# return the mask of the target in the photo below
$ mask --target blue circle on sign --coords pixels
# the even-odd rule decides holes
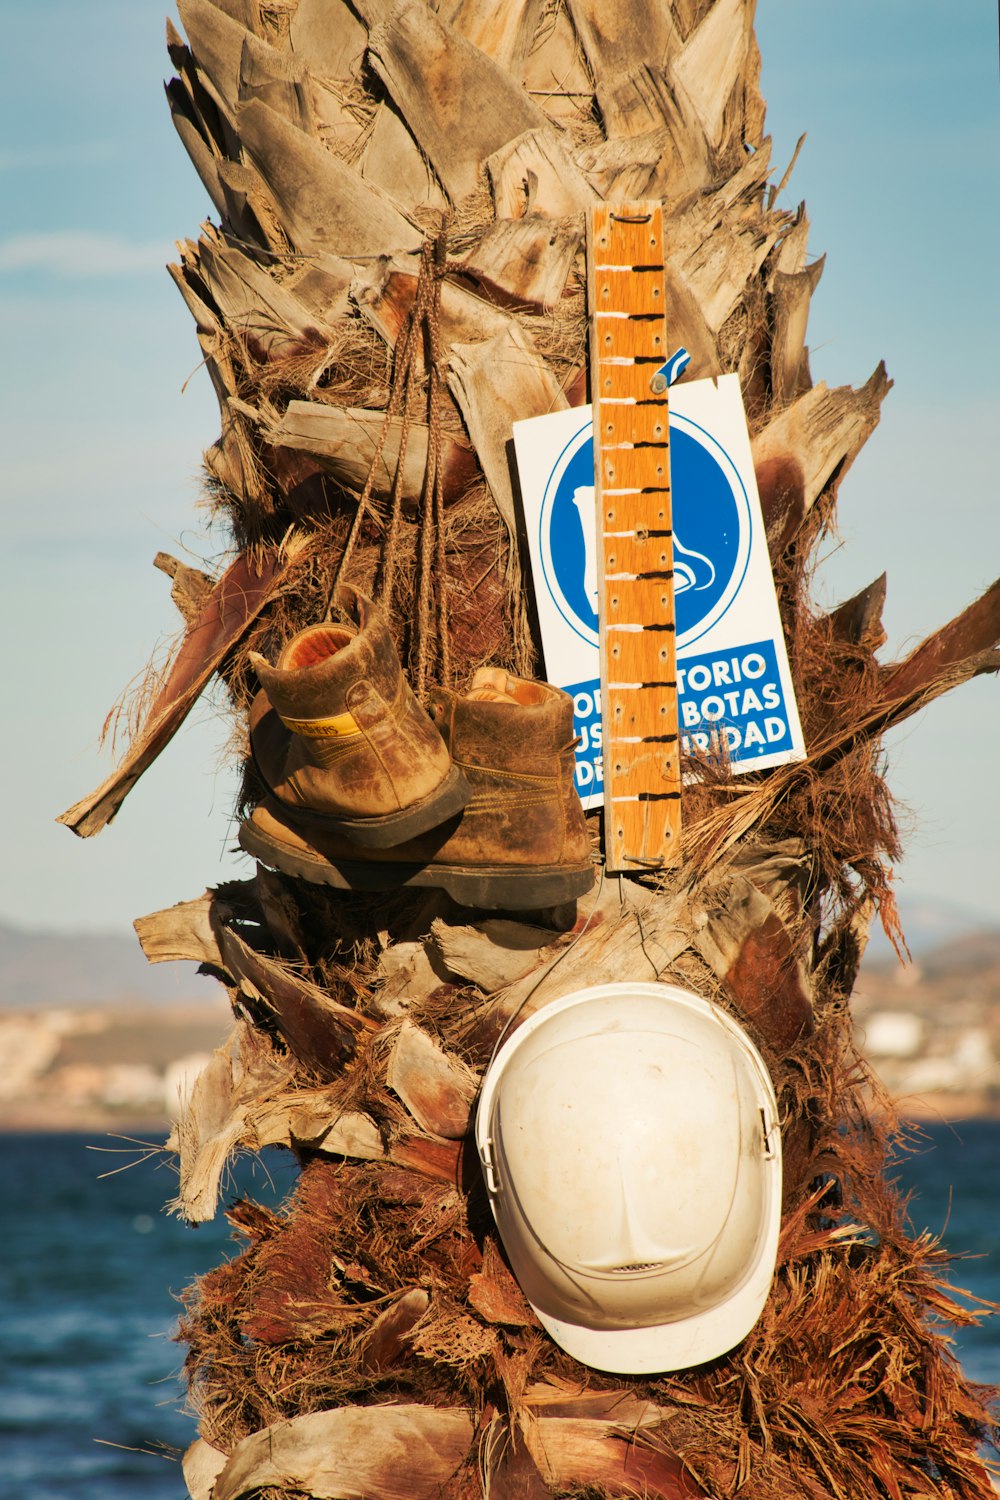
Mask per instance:
[[[678,414],[670,413],[670,438],[675,600],[678,646],[688,646],[701,638],[725,615],[738,593],[749,561],[752,524],[748,497],[737,468],[717,440],[701,426]],[[543,574],[554,604],[572,630],[591,644],[598,644],[598,557],[592,426],[588,420],[568,442],[553,467],[542,502],[539,536]]]

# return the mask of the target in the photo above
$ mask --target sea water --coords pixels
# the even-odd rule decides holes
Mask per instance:
[[[238,1252],[224,1218],[192,1230],[163,1211],[177,1186],[172,1160],[161,1149],[144,1152],[138,1144],[105,1136],[10,1134],[0,1136],[0,1192],[3,1211],[0,1305],[0,1498],[24,1500],[183,1500],[186,1494],[179,1458],[196,1433],[193,1419],[184,1413],[179,1373],[185,1351],[172,1339],[180,1310],[176,1295],[199,1274]],[[272,1149],[259,1161],[239,1161],[227,1184],[226,1199],[244,1195],[272,1204],[286,1193],[295,1175],[290,1154]]]
[[[172,1340],[179,1310],[176,1296],[193,1278],[237,1251],[223,1218],[192,1231],[162,1211],[176,1187],[168,1157],[101,1135],[0,1135],[0,1200],[4,1204],[0,1290],[0,1498],[56,1500],[184,1500],[180,1455],[195,1435],[193,1419],[184,1413],[179,1373],[184,1350]],[[996,1185],[1000,1121],[972,1121],[959,1126],[929,1126],[920,1150],[902,1157],[892,1171],[914,1195],[910,1214],[915,1226],[943,1233],[946,1247],[961,1257],[951,1280],[982,1297],[1000,1301],[1000,1206]],[[285,1195],[295,1177],[289,1154],[269,1150],[261,1160],[239,1162],[227,1185],[226,1198],[247,1195],[272,1204]],[[957,1331],[957,1349],[970,1378],[1000,1383],[1000,1317],[980,1328]]]

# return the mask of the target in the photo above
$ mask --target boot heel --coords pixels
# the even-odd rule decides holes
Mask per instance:
[[[239,829],[239,846],[262,863],[309,882],[347,891],[376,893],[392,889],[433,887],[445,890],[460,905],[487,910],[530,911],[574,901],[592,888],[596,877],[591,861],[572,866],[480,869],[434,864],[361,862],[338,855],[323,858],[302,841],[290,842],[287,825],[279,839],[261,827],[260,808],[254,818],[244,822]]]

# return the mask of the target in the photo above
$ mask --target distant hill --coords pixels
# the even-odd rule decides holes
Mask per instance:
[[[927,979],[958,977],[986,972],[992,970],[1000,971],[1000,928],[996,929],[965,933],[943,944],[939,944],[920,957],[920,966]]]
[[[975,910],[958,903],[920,895],[899,893],[898,902],[904,935],[912,957],[924,966],[933,951],[939,972],[950,964],[984,966],[990,961],[987,948],[991,954],[1000,942],[1000,908],[994,918],[980,910]],[[864,968],[895,966],[899,961],[877,918],[872,926],[864,963]]]
[[[23,929],[0,919],[0,1011],[74,1008],[98,1005],[170,1005],[210,998],[220,993],[216,981],[197,975],[195,963],[148,964],[133,933],[79,933]],[[955,904],[915,897],[900,900],[904,929],[912,955],[928,978],[989,970],[1000,962],[1000,915],[995,922]],[[896,957],[878,922],[874,923],[863,971],[869,973],[898,968]]]
[[[154,1004],[161,1005],[197,1000],[219,990],[216,981],[197,975],[195,963],[148,964],[134,935],[54,932],[21,929],[0,920],[0,1011],[75,1008],[98,1005]]]

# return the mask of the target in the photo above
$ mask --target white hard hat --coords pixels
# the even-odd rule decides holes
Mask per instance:
[[[715,1004],[672,984],[638,983],[595,986],[562,997],[533,1015],[505,1041],[486,1072],[476,1119],[476,1141],[496,1222],[515,1275],[546,1330],[572,1357],[603,1371],[638,1374],[685,1368],[722,1355],[742,1340],[761,1314],[772,1281],[780,1222],[781,1174],[780,1137],[774,1088],[762,1058],[740,1025]]]

